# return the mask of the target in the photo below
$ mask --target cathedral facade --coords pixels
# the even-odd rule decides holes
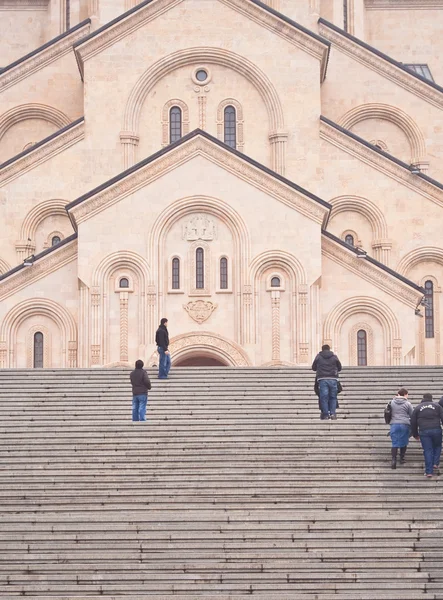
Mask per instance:
[[[154,340],[160,318],[168,317],[173,365],[309,365],[322,343],[329,343],[345,365],[442,364],[443,206],[443,70],[443,45],[439,25],[443,19],[443,1],[429,0],[144,0],[0,0],[1,55],[0,84],[0,333],[0,368],[125,366],[140,358],[153,365],[157,362]]]

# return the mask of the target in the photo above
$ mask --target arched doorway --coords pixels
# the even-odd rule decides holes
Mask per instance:
[[[230,365],[218,357],[211,356],[207,354],[196,353],[191,355],[187,355],[175,362],[174,366],[179,367],[225,367]]]

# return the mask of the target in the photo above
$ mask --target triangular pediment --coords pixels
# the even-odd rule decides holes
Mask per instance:
[[[243,18],[259,24],[295,46],[318,58],[321,62],[321,80],[325,79],[330,43],[323,38],[258,0],[214,0],[230,8],[236,12],[236,19]],[[86,60],[153,21],[165,13],[180,5],[186,6],[187,0],[146,0],[139,4],[76,43],[75,48],[80,69],[83,71],[83,65]],[[199,10],[199,24],[203,12],[208,11],[208,19],[211,19],[209,7],[205,6],[203,11]]]
[[[197,129],[173,144],[142,161],[67,205],[67,210],[75,225],[85,221],[139,189],[170,173],[174,169],[198,157],[203,157],[223,170],[246,182],[319,224],[324,223],[331,208],[330,204],[306,190],[236,150],[232,149],[202,130]]]

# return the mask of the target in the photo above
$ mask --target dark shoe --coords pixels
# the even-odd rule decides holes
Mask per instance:
[[[400,450],[400,462],[401,464],[405,464],[406,460],[405,462],[406,447],[402,447]]]
[[[320,415],[320,420],[329,420],[329,416],[327,415]]]
[[[397,464],[397,454],[398,448],[391,448],[391,467],[392,469],[396,469]]]
[[[332,420],[337,420],[337,416],[335,415],[331,415],[330,418]]]

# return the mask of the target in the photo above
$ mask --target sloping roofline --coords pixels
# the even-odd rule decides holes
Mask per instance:
[[[314,201],[331,210],[332,205],[298,185],[272,170],[237,150],[232,148],[206,132],[200,129],[195,129],[175,142],[155,153],[85,194],[70,203],[66,207],[67,211],[107,188],[109,187],[164,155],[197,136],[203,137],[258,169],[274,178]]]
[[[425,290],[423,288],[407,278],[403,276],[396,271],[378,261],[369,255],[366,254],[364,260],[383,270],[403,283],[424,294],[425,294]],[[362,255],[362,251],[355,247],[348,244],[338,237],[322,228],[322,234],[357,256]]]
[[[325,117],[321,115],[320,120],[370,149],[408,171],[411,172],[411,165],[404,162],[374,145],[345,128]],[[443,190],[443,184],[421,172],[413,175],[419,178],[442,190]]]
[[[434,82],[429,80],[409,69],[402,63],[396,60],[370,45],[333,24],[323,18],[319,18],[318,23],[323,25],[331,29],[342,36],[352,41],[358,45],[373,53],[379,57],[400,69],[406,73],[426,84],[443,94],[443,88]]]
[[[328,48],[328,53],[331,45],[329,41],[325,39],[294,21],[285,15],[265,4],[259,0],[248,0],[252,3],[272,14],[285,22],[291,26],[322,43]],[[74,47],[77,47],[96,36],[117,23],[150,4],[156,0],[145,0],[138,4],[89,34],[74,44]]]
[[[77,232],[75,232],[62,240],[57,244],[48,248],[36,255],[34,255],[33,263],[43,258],[49,254],[59,249],[77,238],[78,236]],[[2,275],[0,275],[0,282],[25,268],[24,263],[20,263],[20,264],[16,266]]]
[[[73,27],[52,39],[47,42],[41,46],[4,67],[0,69],[0,76],[9,70],[31,58],[35,56],[44,50],[70,35],[80,29],[86,25],[91,23],[91,19],[87,18]]]

